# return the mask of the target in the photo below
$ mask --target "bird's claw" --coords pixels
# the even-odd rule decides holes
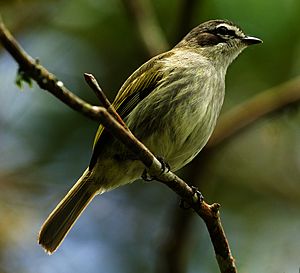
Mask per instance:
[[[192,189],[194,194],[193,195],[193,200],[194,202],[198,202],[202,203],[204,200],[204,198],[202,194],[198,189],[197,187],[193,186],[191,186]],[[195,197],[197,198],[194,198]]]
[[[154,180],[154,178],[148,173],[147,169],[144,169],[144,170],[141,177],[144,181],[149,182]]]
[[[159,174],[162,174],[166,172],[166,173],[170,171],[170,165],[166,162],[164,158],[160,156],[158,156],[156,157],[161,164],[161,173]],[[155,180],[156,178],[151,176],[148,172],[147,169],[144,169],[144,170],[141,177],[143,180],[148,182],[151,181]]]
[[[166,172],[167,174],[170,170],[170,164],[169,166],[168,162],[166,162],[164,158],[160,156],[157,157],[158,160],[161,164],[161,174]]]
[[[198,189],[197,187],[193,186],[191,186],[191,187],[193,191],[193,203],[197,203],[198,202],[202,203],[204,200],[204,198],[202,194]],[[180,208],[184,209],[187,210],[185,209],[190,209],[191,207],[191,205],[186,205],[187,202],[183,199],[181,199],[179,204]]]

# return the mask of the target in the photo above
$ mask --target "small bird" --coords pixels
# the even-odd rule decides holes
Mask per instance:
[[[113,105],[135,136],[147,146],[154,154],[163,158],[173,171],[178,170],[191,161],[200,151],[207,142],[213,131],[223,103],[225,92],[225,77],[228,66],[247,46],[262,43],[260,39],[246,35],[239,27],[227,20],[210,20],[199,25],[190,31],[174,48],[151,59],[138,68],[125,82],[120,89],[114,101]],[[95,138],[92,156],[88,167],[76,183],[56,207],[43,224],[39,234],[39,242],[50,255],[56,250],[83,211],[95,196],[125,184],[130,183],[140,178],[145,168],[141,162],[121,143],[114,138],[101,124]]]

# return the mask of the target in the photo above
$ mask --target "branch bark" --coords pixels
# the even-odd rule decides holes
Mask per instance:
[[[61,81],[57,80],[57,78],[26,53],[7,29],[2,21],[0,23],[0,41],[7,51],[9,52],[19,65],[20,69],[26,76],[31,78],[36,81],[41,88],[49,92],[70,107],[75,110],[94,120],[100,121],[114,136],[131,150],[148,169],[148,173],[158,181],[166,185],[181,197],[204,221],[207,227],[213,245],[220,270],[220,272],[237,272],[233,258],[220,220],[219,209],[219,204],[214,204],[210,205],[200,199],[197,193],[187,183],[170,171],[168,172],[162,172],[162,165],[158,159],[139,141],[133,135],[133,134],[120,123],[114,117],[105,107],[93,106],[78,97],[65,87]]]

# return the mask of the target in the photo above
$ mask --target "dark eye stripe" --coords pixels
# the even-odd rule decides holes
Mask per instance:
[[[231,29],[229,29],[224,26],[219,26],[221,27],[217,27],[215,31],[215,34],[218,34],[223,36],[227,35],[225,36],[229,36],[236,37],[237,36],[235,31]]]
[[[228,30],[227,33],[227,35],[234,36],[235,38],[236,34],[234,30]]]

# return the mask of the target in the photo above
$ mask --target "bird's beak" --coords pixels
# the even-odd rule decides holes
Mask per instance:
[[[251,45],[258,44],[264,42],[260,39],[255,37],[248,36],[244,36],[246,37],[242,38],[243,43],[245,43],[247,45]]]

